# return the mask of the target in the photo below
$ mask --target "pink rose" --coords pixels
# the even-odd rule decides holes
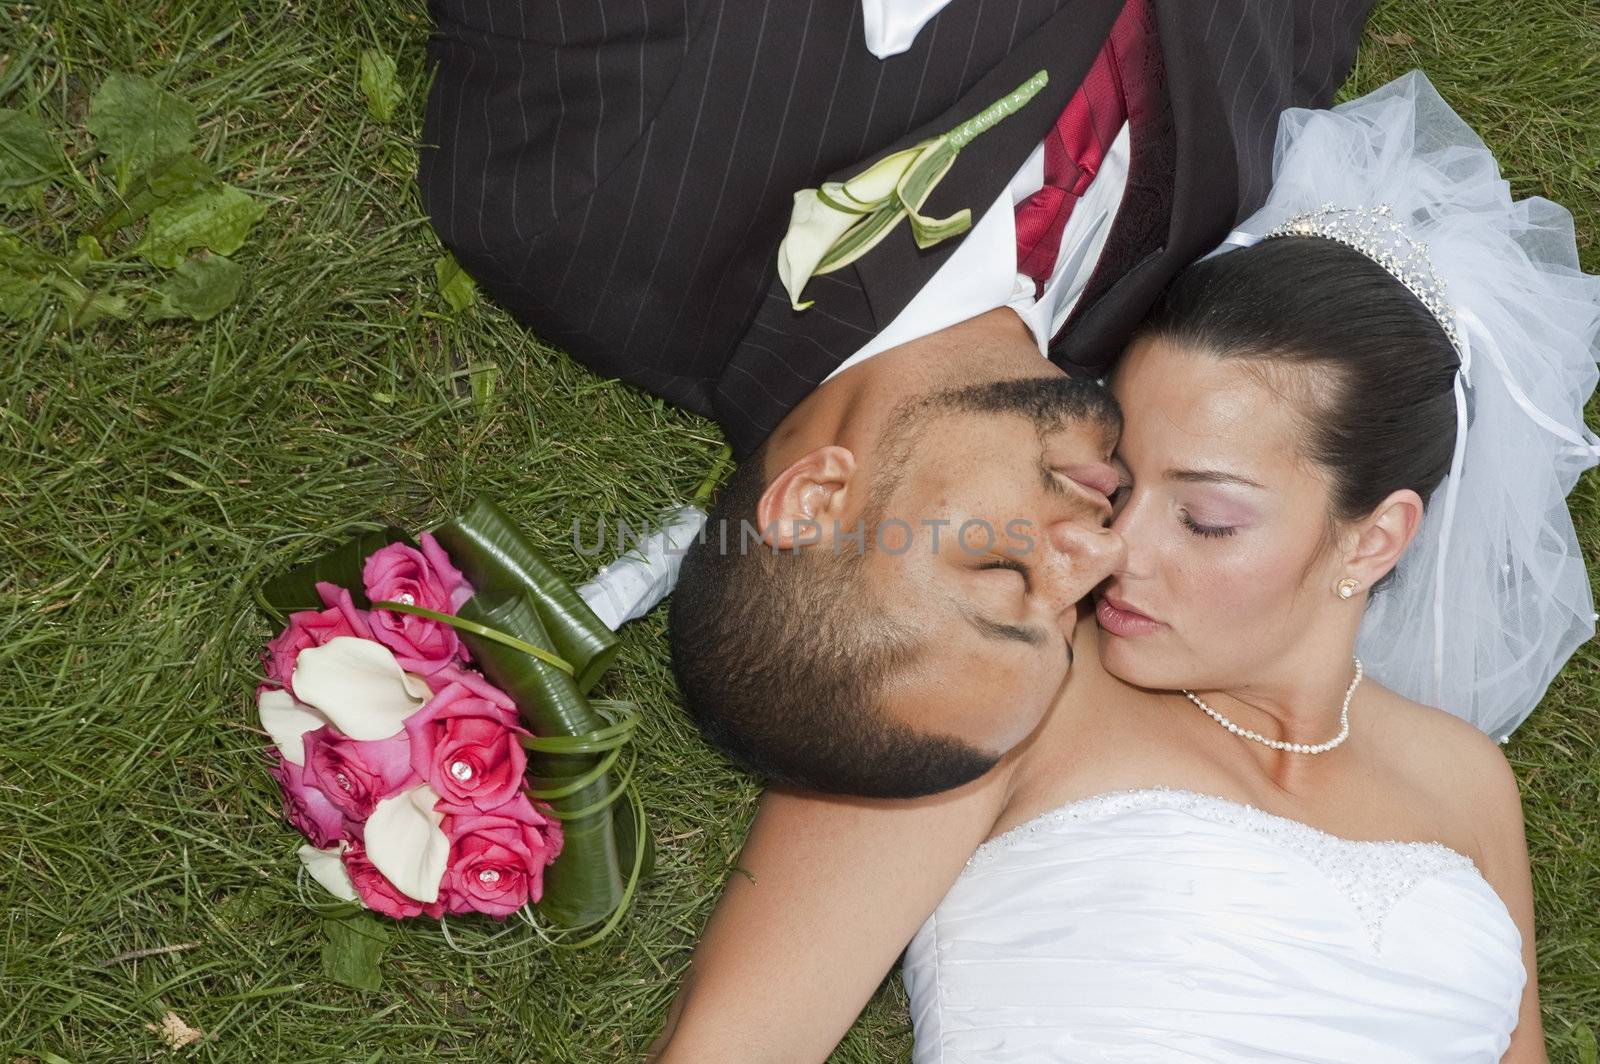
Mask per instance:
[[[475,670],[460,668],[454,665],[448,665],[425,678],[431,689],[437,693],[452,684],[464,685],[474,697],[486,700],[511,713],[514,722],[517,711],[514,701],[504,692],[492,684]]]
[[[322,849],[332,846],[347,833],[343,815],[320,789],[308,785],[304,777],[304,767],[280,758],[269,770],[281,788],[284,814],[287,820],[307,838],[313,846]]]
[[[439,889],[445,913],[480,912],[502,920],[524,904],[542,898],[543,869],[557,858],[563,845],[560,823],[539,813],[524,795],[520,794],[496,810],[484,813],[471,806],[452,806],[442,800],[437,808],[447,814],[441,826],[451,843],[449,862]]]
[[[317,789],[349,819],[358,823],[365,821],[379,801],[421,782],[411,768],[408,738],[402,734],[379,740],[353,740],[341,734],[329,724],[304,734],[304,772],[306,782]]]
[[[516,726],[516,712],[474,695],[466,684],[452,682],[404,722],[410,741],[410,768],[430,783],[443,801],[487,811],[502,806],[520,790],[527,760],[517,735],[527,733]]]
[[[269,643],[263,662],[268,679],[293,691],[290,683],[299,653],[305,649],[324,645],[336,637],[346,636],[372,639],[373,635],[365,613],[354,606],[348,590],[326,582],[315,585],[327,608],[321,611],[299,611],[290,615],[285,630]]]
[[[405,895],[375,867],[367,857],[363,845],[354,843],[345,850],[342,859],[356,891],[364,905],[373,910],[396,919],[413,917],[425,913],[436,918],[444,912],[442,902],[424,903]]]
[[[369,600],[398,602],[452,615],[474,592],[431,535],[425,533],[420,537],[421,551],[400,543],[391,544],[369,555],[363,569],[363,582]],[[406,671],[429,675],[450,664],[461,651],[459,639],[453,627],[427,618],[379,608],[372,615],[373,638],[389,648]]]

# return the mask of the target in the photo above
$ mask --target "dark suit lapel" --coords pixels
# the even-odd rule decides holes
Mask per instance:
[[[1075,0],[1059,10],[975,84],[956,105],[878,154],[829,177],[832,181],[846,179],[882,157],[954,128],[1019,86],[1040,69],[1049,71],[1049,82],[1026,106],[977,138],[964,149],[923,208],[923,213],[942,218],[965,207],[971,209],[976,222],[1057,120],[1099,52],[1122,5],[1122,0]],[[957,248],[961,238],[950,239],[928,250],[917,248],[908,224],[903,221],[886,239],[854,264],[854,273],[865,291],[878,329],[886,327]]]

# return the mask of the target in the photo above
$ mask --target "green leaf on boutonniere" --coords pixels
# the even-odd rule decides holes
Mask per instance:
[[[943,219],[922,216],[921,208],[939,181],[947,174],[960,150],[985,131],[1026,104],[1049,81],[1047,72],[1041,70],[1011,93],[947,133],[885,157],[847,182],[830,182],[817,189],[803,189],[796,193],[790,224],[779,249],[779,275],[797,312],[812,304],[799,298],[810,277],[835,271],[859,259],[889,235],[902,219],[909,219],[917,246],[925,249],[969,229],[972,223],[971,210],[964,208]]]

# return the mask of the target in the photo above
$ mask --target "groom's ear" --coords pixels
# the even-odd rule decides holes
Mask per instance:
[[[757,522],[764,542],[774,549],[797,549],[802,546],[831,543],[836,522],[843,523],[843,515],[856,485],[857,464],[853,452],[840,445],[827,445],[808,452],[777,474],[767,486],[757,506]]]
[[[1402,489],[1389,494],[1361,524],[1352,552],[1347,558],[1345,570],[1368,588],[1392,570],[1419,530],[1423,520],[1424,506],[1418,493],[1410,489]]]

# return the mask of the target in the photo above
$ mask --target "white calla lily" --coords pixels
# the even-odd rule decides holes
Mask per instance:
[[[861,219],[861,214],[843,211],[831,206],[820,197],[817,189],[805,188],[795,193],[789,228],[779,247],[778,273],[795,309],[800,310],[810,305],[809,301],[802,303],[798,297],[823,257],[844,232]]]
[[[324,714],[334,727],[353,740],[387,739],[403,730],[403,721],[424,704],[430,694],[425,680],[403,671],[390,650],[373,640],[339,635],[322,646],[303,649],[297,657],[291,685],[301,701]]]
[[[906,174],[932,142],[929,140],[887,156],[840,186],[840,191],[852,200],[869,210],[882,205],[894,192]]]
[[[285,760],[297,765],[304,765],[303,735],[329,723],[329,719],[317,709],[299,702],[285,689],[266,689],[258,696],[258,708],[261,725],[268,733]]]
[[[444,815],[434,809],[439,797],[429,785],[421,784],[406,791],[380,801],[366,822],[364,830],[365,850],[368,859],[397,889],[417,901],[429,903],[437,900],[449,853],[449,840],[440,827]]]
[[[778,273],[795,311],[803,310],[813,303],[799,298],[811,277],[842,268],[872,250],[905,218],[911,218],[917,247],[928,248],[965,231],[971,224],[971,212],[966,208],[942,219],[924,217],[919,211],[937,183],[948,172],[957,153],[976,137],[1026,104],[1048,81],[1048,72],[1041,70],[1012,92],[943,135],[888,155],[845,182],[826,182],[818,189],[806,188],[796,192],[789,226],[779,249]]]
[[[321,850],[308,844],[302,844],[296,852],[309,875],[337,898],[347,901],[359,901],[359,896],[342,860],[342,854],[349,844],[342,839],[336,846]]]

